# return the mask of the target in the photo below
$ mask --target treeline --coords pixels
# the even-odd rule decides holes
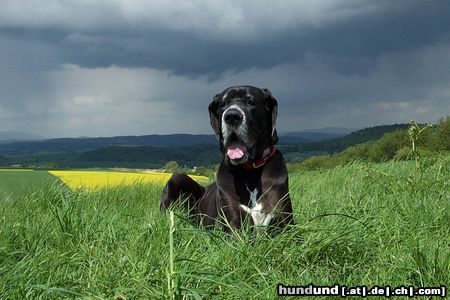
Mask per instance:
[[[394,159],[399,160],[406,160],[414,158],[415,155],[430,156],[440,152],[450,151],[450,115],[439,120],[438,124],[434,126],[418,125],[414,123],[410,124],[408,128],[394,131],[383,134],[381,138],[375,141],[371,141],[351,146],[336,155],[329,155],[313,156],[300,163],[290,164],[290,170],[311,170],[323,168],[329,168],[355,161],[382,162]]]

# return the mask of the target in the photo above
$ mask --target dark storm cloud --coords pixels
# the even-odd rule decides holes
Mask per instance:
[[[139,25],[139,20],[127,20],[113,7],[109,7],[102,13],[103,19],[95,21],[91,27],[60,21],[61,27],[51,27],[53,23],[25,24],[10,24],[0,30],[0,34],[28,39],[36,39],[62,47],[64,63],[71,63],[90,68],[114,65],[125,67],[147,67],[170,71],[176,74],[213,76],[228,71],[240,71],[251,68],[270,68],[281,64],[302,61],[306,52],[312,52],[336,70],[345,73],[365,73],[376,65],[376,60],[381,54],[417,48],[426,45],[449,42],[450,20],[450,1],[419,1],[403,0],[405,1],[338,2],[328,10],[342,11],[342,16],[334,17],[325,10],[320,14],[321,24],[292,19],[292,26],[277,27],[263,26],[263,22],[275,22],[279,20],[263,20],[254,17],[254,29],[245,33],[245,28],[229,33],[201,27],[179,26],[172,28],[156,22],[145,25]],[[373,5],[373,9],[360,12],[361,7]],[[236,13],[225,8],[220,13]],[[283,18],[283,11],[273,17]],[[104,7],[92,7],[93,11]],[[184,23],[180,15],[178,22]],[[202,9],[195,12],[202,15]],[[91,20],[96,13],[91,12]],[[111,15],[111,20],[107,18],[107,14]],[[214,19],[208,21],[214,25]]]
[[[152,68],[170,70],[178,74],[197,75],[221,73],[225,71],[240,71],[250,68],[267,68],[286,63],[302,61],[305,53],[310,52],[323,55],[323,60],[340,72],[349,73],[363,73],[374,66],[377,57],[384,53],[414,49],[425,45],[449,42],[450,24],[450,2],[444,1],[415,2],[409,1],[395,1],[372,14],[359,16],[320,28],[302,25],[285,31],[262,33],[255,39],[248,37],[243,40],[211,39],[205,38],[195,32],[169,31],[148,32],[145,36],[127,37],[106,35],[94,36],[85,36],[86,44],[81,41],[64,42],[68,47],[68,61],[88,67],[107,66],[113,64],[128,67],[146,66]],[[96,39],[96,43],[89,42]]]

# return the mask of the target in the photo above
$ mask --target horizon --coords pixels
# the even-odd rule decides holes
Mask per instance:
[[[207,108],[214,95],[233,85],[253,85],[271,90],[280,105],[276,129],[280,132],[295,132],[327,127],[367,128],[382,124],[409,123],[412,118],[423,123],[435,123],[450,112],[450,59],[450,1],[401,0],[397,1],[349,0],[278,2],[267,2],[269,9],[264,9],[260,1],[233,3],[226,1],[207,2],[200,0],[188,1],[183,5],[170,1],[143,2],[118,0],[114,2],[85,1],[78,3],[63,2],[43,4],[20,0],[3,4],[0,13],[0,127],[0,131],[19,131],[49,138],[86,136],[97,137],[133,135],[189,133],[211,134]]]
[[[49,137],[30,134],[26,132],[10,131],[4,131],[0,130],[0,141],[6,141],[10,140],[19,142],[23,140],[26,141],[53,140],[51,139],[81,139],[85,138],[89,139],[102,138],[127,137],[156,136],[190,135],[197,136],[215,136],[213,132],[209,133],[188,133],[184,132],[168,133],[128,134],[113,135],[103,136],[89,136],[85,135],[81,136],[59,136]],[[278,136],[288,136],[292,134],[328,134],[337,135],[343,136],[348,135],[354,132],[359,131],[370,128],[386,126],[392,126],[399,125],[410,124],[410,122],[404,123],[381,124],[360,128],[337,127],[333,127],[311,128],[303,130],[295,131],[284,131],[278,132]],[[3,138],[1,134],[6,134],[31,135],[36,136],[33,138]],[[418,122],[419,125],[424,125],[429,123]],[[430,123],[435,126],[437,123],[436,121],[435,123]],[[337,129],[340,132],[332,132]]]

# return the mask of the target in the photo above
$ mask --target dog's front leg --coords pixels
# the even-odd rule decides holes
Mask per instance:
[[[222,224],[225,230],[229,232],[233,231],[236,229],[240,229],[242,225],[242,214],[241,210],[237,201],[229,200],[223,205],[222,204],[220,211],[220,215],[222,220]]]

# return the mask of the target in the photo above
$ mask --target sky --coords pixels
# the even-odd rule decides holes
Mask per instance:
[[[278,132],[291,132],[327,127],[361,128],[384,124],[407,123],[411,120],[436,123],[440,118],[450,114],[450,1],[393,0],[294,0],[276,1],[254,0],[241,1],[227,0],[170,1],[164,0],[88,0],[70,1],[0,0],[0,131],[20,131],[47,137],[105,136],[184,133],[212,133],[209,123],[207,108],[214,95],[233,85],[253,85],[270,89],[279,103]]]

